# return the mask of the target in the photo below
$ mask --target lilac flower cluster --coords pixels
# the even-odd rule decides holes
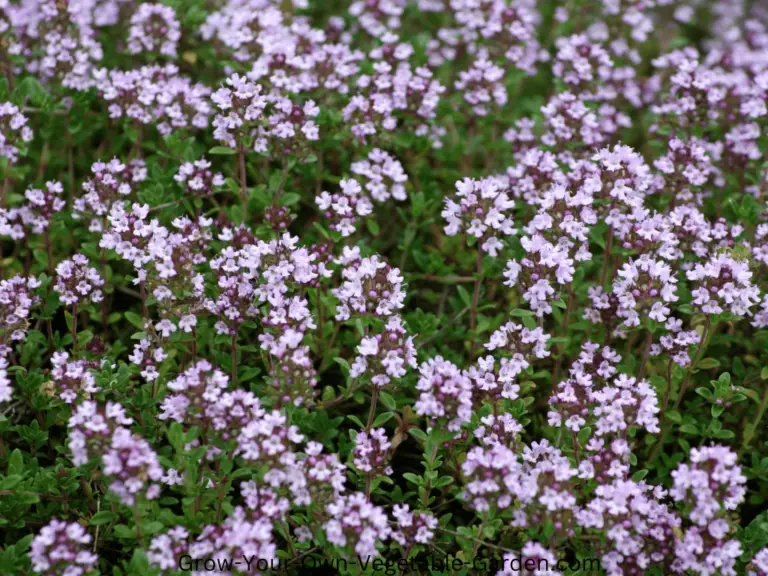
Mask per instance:
[[[104,474],[110,477],[109,489],[117,495],[122,503],[128,506],[134,506],[138,498],[155,499],[160,495],[160,487],[159,483],[165,473],[156,454],[149,443],[138,435],[133,433],[128,428],[119,427],[113,432],[108,449],[102,454],[102,462]]]
[[[33,307],[41,301],[34,291],[41,285],[40,281],[34,278],[25,278],[19,275],[9,279],[0,281],[0,356],[4,357],[9,353],[8,347],[11,342],[24,339],[30,324],[30,312]]]
[[[491,414],[480,419],[480,425],[472,431],[474,436],[479,439],[482,444],[486,446],[500,445],[510,447],[516,447],[518,444],[519,437],[523,430],[523,426],[510,414],[505,413],[497,415]]]
[[[497,110],[503,107],[507,102],[508,96],[503,82],[504,76],[504,70],[494,64],[482,55],[473,62],[469,70],[460,72],[459,77],[455,84],[456,89],[464,92],[464,99],[471,107],[472,113],[478,116],[486,116],[493,110]]]
[[[417,368],[416,353],[412,336],[408,336],[402,320],[398,315],[389,316],[387,323],[380,332],[374,335],[364,337],[356,349],[358,355],[350,367],[350,377],[355,378],[368,378],[375,387],[383,387],[403,378],[409,368]]]
[[[25,193],[25,198],[27,202],[21,214],[21,219],[25,227],[29,229],[33,234],[43,234],[46,229],[50,226],[51,220],[55,214],[61,211],[65,206],[65,202],[61,195],[63,192],[63,187],[61,183],[52,181],[46,183],[46,190],[30,188]]]
[[[510,212],[514,205],[514,201],[510,199],[497,180],[489,178],[478,181],[468,178],[456,183],[457,201],[450,198],[445,198],[445,208],[441,214],[448,222],[444,232],[450,236],[463,232],[475,238],[483,251],[495,257],[503,247],[502,238],[516,233]]]
[[[112,208],[113,204],[122,198],[131,196],[135,191],[137,185],[146,180],[147,172],[144,161],[136,159],[126,164],[114,157],[110,162],[99,161],[90,166],[93,176],[82,184],[83,195],[75,199],[73,207],[75,217],[88,216],[92,218],[89,230],[95,232],[103,231],[106,216]]]
[[[388,539],[392,533],[387,516],[381,508],[373,504],[361,493],[357,492],[342,497],[327,506],[327,511],[331,517],[324,526],[328,541],[337,546],[348,549],[361,557],[375,557],[379,555],[377,546]]]
[[[583,527],[607,533],[610,543],[600,558],[607,573],[613,575],[640,574],[654,566],[669,566],[673,553],[673,543],[681,521],[664,503],[665,491],[659,487],[654,488],[648,485],[618,478],[611,483],[598,486],[593,499],[576,514],[579,522]]]
[[[734,259],[724,254],[713,255],[708,261],[697,265],[687,272],[687,278],[694,283],[695,288],[692,290],[693,304],[706,314],[721,314],[727,310],[732,314],[738,316],[750,315],[750,307],[760,302],[760,290],[751,283],[752,273],[745,262]]]
[[[728,511],[736,509],[744,500],[746,492],[746,479],[736,461],[736,454],[724,446],[709,446],[698,449],[691,449],[690,464],[681,464],[672,473],[674,485],[670,492],[672,497],[686,506],[686,517],[691,523],[680,539],[676,541],[676,557],[673,568],[679,571],[692,570],[702,573],[711,573],[718,571],[724,574],[736,574],[734,568],[736,560],[742,553],[740,541],[728,538],[731,529],[726,515]]]
[[[358,251],[350,251],[341,258],[343,282],[340,287],[332,290],[332,294],[338,298],[340,302],[336,314],[336,319],[340,321],[348,320],[352,315],[386,317],[391,316],[403,307],[406,295],[399,269],[391,266],[377,255],[362,258]]]
[[[212,524],[205,526],[199,536],[190,542],[190,533],[180,525],[172,529],[168,533],[153,538],[147,556],[153,566],[162,570],[171,570],[178,567],[183,557],[211,559],[220,563],[229,561],[233,558],[251,558],[250,554],[254,554],[253,560],[259,559],[268,564],[275,559],[276,547],[272,539],[272,523],[269,518],[250,518],[248,511],[238,506],[221,525]],[[257,574],[255,564],[251,570],[241,573]]]
[[[362,189],[359,183],[353,179],[344,179],[339,182],[340,192],[332,194],[325,191],[315,198],[316,205],[323,212],[325,217],[329,222],[329,228],[340,233],[344,239],[355,232],[358,218],[363,218],[370,215],[373,211],[373,204],[367,197],[362,194]]]
[[[87,257],[81,254],[77,254],[71,258],[60,263],[56,266],[56,283],[54,287],[62,302],[67,305],[80,306],[92,302],[99,302],[104,298],[101,288],[106,283],[97,270],[89,265]]]
[[[358,470],[369,475],[374,475],[381,474],[390,475],[394,472],[391,467],[387,465],[389,458],[389,452],[391,445],[386,435],[386,431],[382,428],[359,432],[355,438],[355,446],[352,453],[353,457],[353,463]]]
[[[429,136],[432,131],[429,124],[436,116],[436,109],[445,88],[439,81],[434,78],[434,74],[428,67],[422,66],[413,68],[406,59],[411,50],[406,50],[405,54],[395,63],[391,63],[372,53],[373,65],[373,75],[361,74],[353,84],[357,92],[353,94],[342,111],[344,121],[349,123],[352,135],[362,141],[382,136],[410,123],[417,123],[414,132],[417,136]],[[400,115],[410,122],[399,120]],[[393,55],[398,56],[396,48]],[[394,37],[389,39],[393,41],[398,37]]]
[[[6,158],[11,162],[17,161],[20,148],[33,139],[33,131],[28,125],[28,118],[23,114],[17,106],[9,102],[0,103],[0,156]]]
[[[12,54],[24,57],[24,68],[30,73],[47,82],[60,82],[62,87],[79,91],[88,90],[93,84],[92,73],[103,57],[103,47],[96,38],[92,15],[86,13],[87,3],[61,4],[40,1],[22,6],[8,5],[6,12],[18,42],[14,42],[9,51]]]
[[[74,522],[70,523],[54,518],[40,530],[32,542],[30,553],[33,569],[36,573],[48,576],[56,574],[68,574],[72,576],[82,576],[96,572],[99,557],[88,549],[92,541],[92,537],[80,523]]]
[[[174,176],[174,180],[184,186],[185,189],[189,195],[199,197],[213,194],[215,189],[222,187],[225,183],[224,177],[220,172],[214,174],[210,169],[212,163],[203,157],[193,162],[185,162],[179,169],[178,173]]]
[[[101,69],[94,72],[94,84],[100,96],[107,104],[110,118],[115,119],[126,118],[143,125],[156,124],[157,130],[165,136],[181,129],[203,129],[208,127],[213,110],[209,101],[211,89],[200,83],[193,83],[190,79],[179,74],[179,68],[172,64],[161,65],[150,65],[128,71]]]
[[[441,28],[430,41],[430,63],[436,66],[454,60],[462,50],[472,54],[486,50],[490,58],[530,74],[535,74],[537,63],[548,59],[546,51],[542,49],[537,39],[536,28],[542,18],[532,2],[522,1],[510,5],[494,0],[475,2],[456,0],[446,3],[424,0],[419,4],[425,12],[445,12],[447,17],[447,27]]]
[[[398,530],[392,532],[391,537],[402,546],[407,549],[417,544],[429,544],[435,536],[435,530],[438,524],[437,520],[431,513],[419,511],[412,512],[407,504],[405,505],[394,505],[392,514],[398,525]]]
[[[473,407],[472,384],[465,372],[458,369],[456,365],[439,356],[422,363],[419,367],[420,376],[416,387],[420,392],[420,396],[414,406],[416,413],[430,417],[430,427],[446,421],[448,431],[456,432],[465,424],[470,421]]]
[[[211,95],[211,102],[218,112],[213,120],[214,134],[215,138],[231,148],[237,148],[239,142],[263,120],[264,111],[268,102],[262,91],[261,85],[253,83],[235,73],[226,80],[226,86],[219,89]]]
[[[403,168],[402,164],[390,154],[375,147],[368,155],[367,159],[352,163],[351,168],[352,172],[366,180],[363,187],[369,196],[378,203],[383,203],[392,198],[398,201],[405,201],[407,197],[405,187],[408,177]]]
[[[177,53],[177,44],[181,37],[181,29],[175,13],[171,7],[160,4],[146,3],[140,5],[131,17],[128,44],[128,48],[131,54],[139,54],[144,52],[157,53],[167,57],[175,57]]]
[[[109,447],[112,435],[118,427],[128,427],[133,424],[133,420],[127,416],[124,407],[117,403],[107,402],[105,406],[101,406],[97,402],[87,400],[78,404],[74,410],[68,422],[68,442],[74,465],[80,466],[88,463],[94,456],[104,453]]]
[[[51,381],[48,386],[52,395],[57,397],[67,404],[72,404],[79,397],[83,395],[87,397],[97,392],[101,389],[96,383],[95,375],[90,370],[95,367],[86,360],[79,360],[69,361],[69,352],[54,352],[52,359]]]
[[[182,423],[208,427],[216,417],[221,418],[224,412],[218,404],[229,383],[226,375],[219,370],[215,370],[209,362],[202,360],[192,367],[188,369],[176,379],[168,383],[168,389],[174,393],[163,399],[162,412],[157,416],[162,420],[170,419]]]

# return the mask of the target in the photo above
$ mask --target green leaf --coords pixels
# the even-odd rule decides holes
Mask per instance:
[[[468,291],[462,285],[457,285],[458,292],[462,301],[467,308],[471,307],[472,299]]]
[[[132,571],[137,574],[150,574],[151,570],[149,561],[144,550],[138,548],[134,550],[131,560],[130,565]]]
[[[183,449],[184,441],[184,436],[182,427],[179,422],[172,422],[169,427],[167,433],[168,438],[171,445],[179,451]]]
[[[162,522],[158,521],[151,521],[142,525],[142,532],[148,534],[153,534],[158,532],[163,529],[164,526]]]
[[[351,369],[349,364],[348,361],[343,358],[339,357],[334,357],[334,361],[340,365],[345,374],[349,374],[350,370]]]
[[[720,362],[714,358],[704,358],[697,363],[696,368],[700,370],[708,370],[716,368],[720,366]]]
[[[10,475],[4,478],[0,482],[0,489],[5,490],[9,490],[13,489],[16,485],[20,483],[22,479],[21,475],[15,474],[17,475]]]
[[[90,518],[90,524],[94,526],[104,525],[114,520],[118,517],[114,512],[108,511],[100,511]]]
[[[362,422],[357,416],[353,415],[347,415],[347,418],[362,428],[366,428]]]
[[[300,194],[292,192],[290,193],[285,193],[281,196],[280,201],[280,205],[288,207],[298,204],[300,202],[301,198]]]
[[[376,417],[373,423],[373,428],[377,428],[381,426],[390,420],[394,415],[392,412],[385,412]]]
[[[422,430],[417,428],[412,428],[408,430],[410,435],[424,443],[426,443],[428,438],[426,433]]]
[[[555,527],[552,519],[548,518],[544,521],[543,532],[545,538],[549,539],[553,536]]]
[[[8,475],[21,475],[23,472],[23,455],[19,448],[14,449],[10,456],[8,464]]]
[[[139,315],[135,313],[127,310],[124,314],[126,319],[136,328],[139,330],[144,330],[144,319]]]
[[[422,483],[422,478],[413,473],[405,473],[404,472],[403,477],[410,482],[417,485],[421,485]]]
[[[17,497],[16,501],[22,504],[31,505],[40,502],[40,495],[33,493],[24,493]]]
[[[234,155],[238,152],[234,149],[223,146],[215,146],[208,151],[208,154],[215,155]]]
[[[77,337],[78,343],[79,348],[85,348],[88,342],[92,341],[94,334],[89,330],[85,330],[78,333]]]
[[[693,424],[685,424],[681,426],[680,427],[680,431],[684,433],[689,434],[697,435],[699,432],[698,433],[698,428]]]
[[[392,396],[392,395],[386,392],[382,392],[378,395],[381,401],[389,410],[395,411],[397,408],[396,402]]]
[[[523,318],[528,317],[532,317],[535,315],[534,314],[531,310],[519,309],[514,309],[510,314],[510,316],[515,317],[519,317]]]
[[[367,228],[371,235],[375,237],[379,235],[380,228],[377,222],[371,218],[366,220]]]
[[[313,225],[321,234],[326,240],[330,239],[330,237],[328,231],[319,223],[314,221]]]
[[[592,431],[591,427],[587,426],[580,430],[577,436],[578,441],[580,445],[585,445],[591,435]]]
[[[26,76],[18,85],[14,91],[14,95],[18,94],[22,100],[26,98],[35,106],[39,106],[43,101],[45,97],[45,91],[39,82],[32,76]]]
[[[639,482],[643,480],[647,475],[649,471],[647,469],[643,469],[638,471],[633,474],[632,479],[635,482]]]
[[[119,538],[130,539],[136,539],[136,531],[123,524],[118,524],[113,527],[115,533]]]
[[[755,390],[745,388],[741,387],[738,387],[738,390],[743,394],[758,404],[760,404],[761,400],[759,396]]]
[[[682,423],[682,417],[680,413],[675,410],[671,410],[666,413],[665,418],[674,423],[678,424]]]
[[[323,390],[322,397],[323,402],[330,402],[335,400],[336,396],[335,389],[331,386],[325,386]]]

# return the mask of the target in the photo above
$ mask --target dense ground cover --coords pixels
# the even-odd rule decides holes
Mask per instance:
[[[768,574],[768,179],[767,166],[768,8],[762,2],[671,0],[367,0],[361,1],[191,0],[145,3],[128,0],[2,0],[0,23],[0,574],[159,574],[224,572],[301,574],[325,561],[343,573],[584,574]]]

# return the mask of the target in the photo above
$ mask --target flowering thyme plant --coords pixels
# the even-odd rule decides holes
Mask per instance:
[[[768,576],[768,65],[768,6],[750,0],[159,0],[0,0],[0,575],[304,574],[313,566],[345,574],[651,575]]]

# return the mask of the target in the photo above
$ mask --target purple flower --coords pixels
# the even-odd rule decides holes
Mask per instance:
[[[316,205],[322,212],[325,219],[329,221],[328,225],[330,229],[338,232],[345,238],[356,232],[357,219],[365,217],[373,213],[373,204],[370,199],[362,194],[362,188],[356,180],[350,179],[343,179],[339,184],[341,191],[333,194],[324,191],[315,198]]]
[[[92,177],[85,181],[82,186],[84,194],[74,200],[73,217],[78,218],[89,215],[92,219],[89,229],[93,232],[103,232],[106,216],[111,210],[113,203],[124,197],[128,197],[134,192],[137,185],[146,180],[147,176],[147,170],[143,160],[135,159],[127,164],[123,163],[114,157],[109,163],[98,161],[91,166]]]
[[[25,198],[27,203],[20,215],[25,227],[29,228],[35,234],[42,234],[50,225],[53,216],[64,209],[66,203],[61,196],[63,192],[63,187],[60,182],[52,181],[46,182],[46,190],[30,188],[25,193]]]
[[[766,547],[756,553],[749,566],[748,567],[747,572],[748,576],[764,576],[768,575],[768,547]]]
[[[694,298],[693,304],[705,314],[721,314],[727,310],[732,314],[738,316],[751,315],[750,308],[760,302],[760,289],[751,282],[752,275],[747,262],[735,259],[723,254],[713,255],[707,262],[696,264],[693,269],[687,272],[687,278],[695,283],[691,293]]]
[[[353,552],[360,557],[369,558],[376,557],[380,554],[377,549],[378,544],[385,541],[391,536],[392,530],[389,525],[387,517],[383,509],[370,503],[362,493],[357,492],[347,495],[341,496],[335,501],[327,505],[327,511],[331,517],[323,526],[326,534],[327,539],[330,543]]]
[[[465,101],[471,106],[472,113],[478,116],[487,116],[491,110],[500,110],[507,102],[507,94],[504,82],[504,70],[489,60],[482,52],[480,57],[473,61],[468,70],[459,72],[459,77],[455,84],[456,89],[463,92]]]
[[[479,181],[469,178],[456,182],[457,199],[445,198],[445,207],[441,214],[448,222],[444,232],[451,237],[461,232],[475,237],[483,251],[495,257],[503,245],[501,239],[516,233],[510,211],[514,208],[514,201],[510,199],[499,181],[494,178],[486,178]]]
[[[336,319],[340,321],[348,320],[352,315],[386,317],[391,316],[403,307],[406,295],[403,284],[403,279],[398,268],[392,267],[377,255],[361,259],[358,255],[351,255],[343,263],[342,275],[343,281],[341,286],[331,291],[340,301],[336,314]]]
[[[60,299],[64,304],[78,306],[84,305],[90,302],[98,303],[104,298],[101,288],[106,283],[95,268],[88,266],[88,258],[81,254],[77,254],[70,258],[59,263],[56,268],[56,282],[53,289],[59,294]]]
[[[359,431],[355,438],[355,446],[352,452],[353,463],[358,470],[370,476],[374,476],[380,474],[391,475],[393,471],[391,467],[387,465],[390,456],[389,451],[391,447],[391,442],[387,439],[386,432],[384,428]]]
[[[421,392],[419,398],[414,405],[414,409],[417,414],[428,416],[430,428],[435,426],[440,422],[447,422],[447,430],[456,432],[471,419],[473,406],[472,397],[472,384],[466,373],[460,370],[452,363],[438,356],[421,364],[419,368],[420,377],[415,387]]]
[[[51,381],[45,385],[45,390],[68,404],[72,404],[81,395],[87,398],[101,389],[97,384],[92,370],[97,367],[95,363],[84,360],[77,360],[69,361],[69,353],[60,351],[53,353],[51,360],[53,367],[50,373]]]
[[[60,575],[79,576],[95,573],[98,562],[98,556],[89,550],[92,538],[81,524],[76,522],[69,523],[53,518],[34,538],[31,545],[30,556],[34,572],[48,576]]]
[[[408,336],[402,320],[399,316],[395,315],[389,317],[386,325],[380,333],[364,337],[357,348],[358,355],[353,362],[350,369],[350,378],[368,378],[374,386],[381,387],[387,386],[394,380],[399,380],[406,375],[408,368],[417,368],[416,353],[412,336]]]
[[[17,162],[20,149],[24,149],[26,143],[30,142],[33,137],[33,131],[28,125],[28,118],[23,114],[17,106],[9,102],[0,103],[0,156],[6,158],[12,163]]]
[[[181,37],[180,25],[172,8],[162,4],[146,3],[140,5],[131,17],[128,42],[129,52],[134,55],[146,52],[159,54],[168,57],[175,57],[177,53],[177,44]]]
[[[175,181],[183,185],[188,193],[193,196],[200,197],[209,196],[213,194],[215,189],[224,186],[225,182],[223,175],[220,173],[214,173],[210,170],[211,166],[211,162],[202,157],[194,162],[186,162],[181,165],[178,172],[174,177]]]
[[[137,498],[144,497],[151,500],[159,496],[160,490],[159,483],[164,475],[163,469],[159,462],[157,455],[147,441],[126,428],[118,427],[113,433],[108,449],[102,456],[103,473],[109,477],[109,489],[119,497],[121,502],[128,506],[133,506],[136,502]]]
[[[392,514],[396,521],[398,529],[392,532],[392,539],[399,543],[406,550],[417,544],[427,545],[431,542],[435,535],[435,531],[438,525],[438,521],[431,512],[425,511],[411,511],[407,504],[404,505],[394,504]]]
[[[33,306],[39,304],[40,298],[32,292],[41,285],[40,281],[32,277],[27,278],[20,276],[15,276],[9,279],[0,280],[0,356],[4,356],[8,353],[4,350],[10,342],[24,340],[30,324],[30,312]]]
[[[96,455],[100,456],[108,450],[112,435],[117,427],[133,425],[133,420],[126,416],[125,409],[118,403],[108,402],[103,406],[94,401],[87,400],[78,404],[74,410],[68,422],[68,443],[72,456],[73,463],[77,466],[85,465]]]
[[[375,148],[368,155],[367,159],[352,163],[351,168],[353,173],[365,179],[364,189],[373,200],[379,203],[384,203],[390,198],[400,201],[406,200],[405,183],[409,180],[400,162],[387,152]]]

